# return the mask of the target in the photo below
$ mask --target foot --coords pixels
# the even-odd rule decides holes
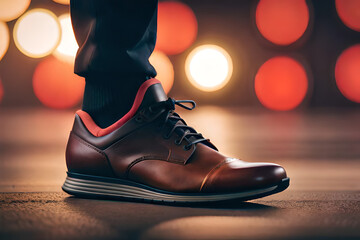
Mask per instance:
[[[99,127],[95,124],[90,115],[81,110],[76,113],[73,128],[70,135],[66,151],[67,177],[62,188],[67,193],[80,196],[110,197],[167,202],[208,202],[234,199],[249,200],[273,194],[285,190],[290,183],[285,171],[281,166],[270,163],[251,163],[222,155],[211,142],[186,124],[184,120],[174,111],[176,105],[190,110],[195,107],[194,101],[176,101],[166,96],[159,81],[155,79],[149,79],[140,87],[131,110],[117,122],[105,129]]]

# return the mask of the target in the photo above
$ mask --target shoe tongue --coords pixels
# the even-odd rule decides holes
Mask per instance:
[[[161,83],[157,80],[155,79],[153,79],[157,81],[152,81],[153,83],[148,87],[147,88],[142,101],[139,107],[139,109],[141,109],[145,107],[149,107],[149,106],[159,102],[166,101],[168,98],[162,87]]]

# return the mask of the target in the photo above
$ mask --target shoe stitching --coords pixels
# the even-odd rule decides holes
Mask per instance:
[[[170,159],[172,151],[171,148],[167,157],[153,155],[145,156],[139,158],[135,160],[131,163],[128,166],[125,172],[125,177],[128,178],[131,168],[136,164],[142,161],[149,160],[157,160],[169,162],[177,164],[184,164],[184,160],[174,158]],[[114,176],[118,176],[115,172],[109,159],[105,153],[101,150],[90,144],[83,139],[74,132],[72,130],[71,133],[79,142],[101,154],[104,157],[108,164]]]
[[[183,164],[184,162],[183,160],[177,159],[170,159],[171,153],[171,151],[172,153],[171,148],[167,157],[161,156],[150,155],[148,156],[144,156],[134,160],[134,161],[129,164],[125,172],[125,177],[128,178],[131,170],[134,165],[143,161],[150,160],[156,160],[168,162],[178,164]]]
[[[133,136],[134,133],[135,135],[137,131],[141,130],[146,127],[150,125],[152,123],[145,123],[147,124],[142,124],[142,125],[136,128],[122,136],[108,146],[107,146],[105,150],[112,148],[115,149],[121,148],[121,144],[118,143],[121,143],[123,141],[127,140],[127,138]]]
[[[172,153],[172,149],[169,149],[169,153],[167,158],[166,161],[170,161],[171,153]]]
[[[129,176],[130,171],[133,166],[140,162],[147,160],[154,160],[154,159],[158,160],[167,161],[165,160],[167,159],[162,156],[144,156],[139,158],[134,160],[134,161],[129,164],[125,172],[125,177],[128,178]]]
[[[83,139],[74,132],[72,130],[71,135],[72,133],[74,137],[80,142],[96,151],[101,154],[105,156],[106,156],[104,152],[101,151],[101,150],[90,144]]]
[[[205,184],[209,183],[208,182],[208,179],[219,169],[226,164],[228,164],[228,163],[233,161],[236,159],[231,158],[227,158],[225,159],[214,167],[214,168],[209,171],[209,172],[204,178],[200,187],[200,192],[202,191],[205,186]]]
[[[114,176],[118,176],[114,170],[107,155],[102,151],[94,146],[88,143],[74,132],[72,130],[71,133],[75,138],[78,141],[88,147],[94,150],[102,155],[105,159],[110,169]]]

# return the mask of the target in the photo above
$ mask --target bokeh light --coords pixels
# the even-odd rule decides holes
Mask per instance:
[[[197,22],[196,17],[192,10],[186,5],[184,3],[172,1],[166,1],[164,2],[159,2],[158,9],[158,22],[157,35],[156,50],[159,50],[169,55],[178,54],[182,52],[188,48],[195,41],[197,34]]]
[[[289,57],[283,56],[278,56],[270,59],[263,64],[258,71],[255,78],[255,93],[261,103],[266,107],[273,110],[284,111],[294,109],[302,102],[306,95],[308,87],[308,81],[306,72],[303,66],[295,60]]]
[[[309,21],[309,10],[305,0],[260,0],[257,6],[256,11],[256,23],[257,27],[262,35],[268,40],[273,43],[280,45],[288,45],[294,42],[300,38],[304,33],[308,25]]]
[[[1,79],[0,80],[0,102],[1,104],[4,95],[4,91]]]
[[[336,0],[335,2],[338,15],[345,25],[352,29],[356,31],[360,31],[360,1],[358,0]]]
[[[54,2],[66,5],[69,5],[70,4],[70,0],[53,0]]]
[[[172,64],[169,58],[163,53],[159,51],[154,51],[150,57],[149,60],[152,65],[153,65],[157,72],[157,76],[155,77],[161,82],[165,92],[168,93],[171,89],[173,85],[174,81],[174,69]]]
[[[58,19],[60,23],[61,29],[61,38],[60,42],[58,46],[54,52],[54,55],[61,60],[65,61],[74,62],[75,57],[78,49],[79,48],[77,43],[75,37],[72,27],[71,21],[70,14],[62,14]]]
[[[6,53],[8,49],[10,40],[9,31],[7,24],[3,22],[0,22],[0,40],[1,38],[0,45],[0,61],[3,58]]]
[[[185,68],[186,74],[191,83],[196,87],[201,90],[206,91],[215,91],[220,89],[224,87],[230,79],[232,74],[233,67],[231,58],[229,54],[222,48],[218,46],[214,45],[202,45],[202,46],[195,48],[188,56],[185,63]]]
[[[69,108],[74,106],[79,103],[82,97],[84,89],[84,79],[78,76],[73,73],[73,65],[67,62],[61,61],[56,58],[52,56],[41,61],[36,68],[33,77],[33,89],[36,96],[44,105],[53,108],[60,109]]]
[[[59,43],[61,35],[60,26],[56,16],[48,10],[44,9],[34,9],[29,11],[19,18],[16,23],[14,29],[14,33],[13,33],[16,46],[22,53],[30,57],[37,58],[43,57],[52,53],[55,49]]]
[[[27,8],[29,7],[31,0],[0,0],[0,21],[5,21],[5,22],[13,20],[17,18],[26,11]]]
[[[348,99],[355,102],[360,103],[360,43],[345,50],[339,57],[336,63],[335,72],[336,83],[341,93]]]

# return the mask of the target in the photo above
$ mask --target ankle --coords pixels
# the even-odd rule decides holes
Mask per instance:
[[[123,116],[130,110],[138,89],[142,82],[146,80],[132,79],[125,83],[123,82],[119,82],[119,77],[109,77],[97,78],[86,78],[86,82],[83,103],[82,109],[90,115],[98,126],[102,128],[106,128],[115,122]]]

